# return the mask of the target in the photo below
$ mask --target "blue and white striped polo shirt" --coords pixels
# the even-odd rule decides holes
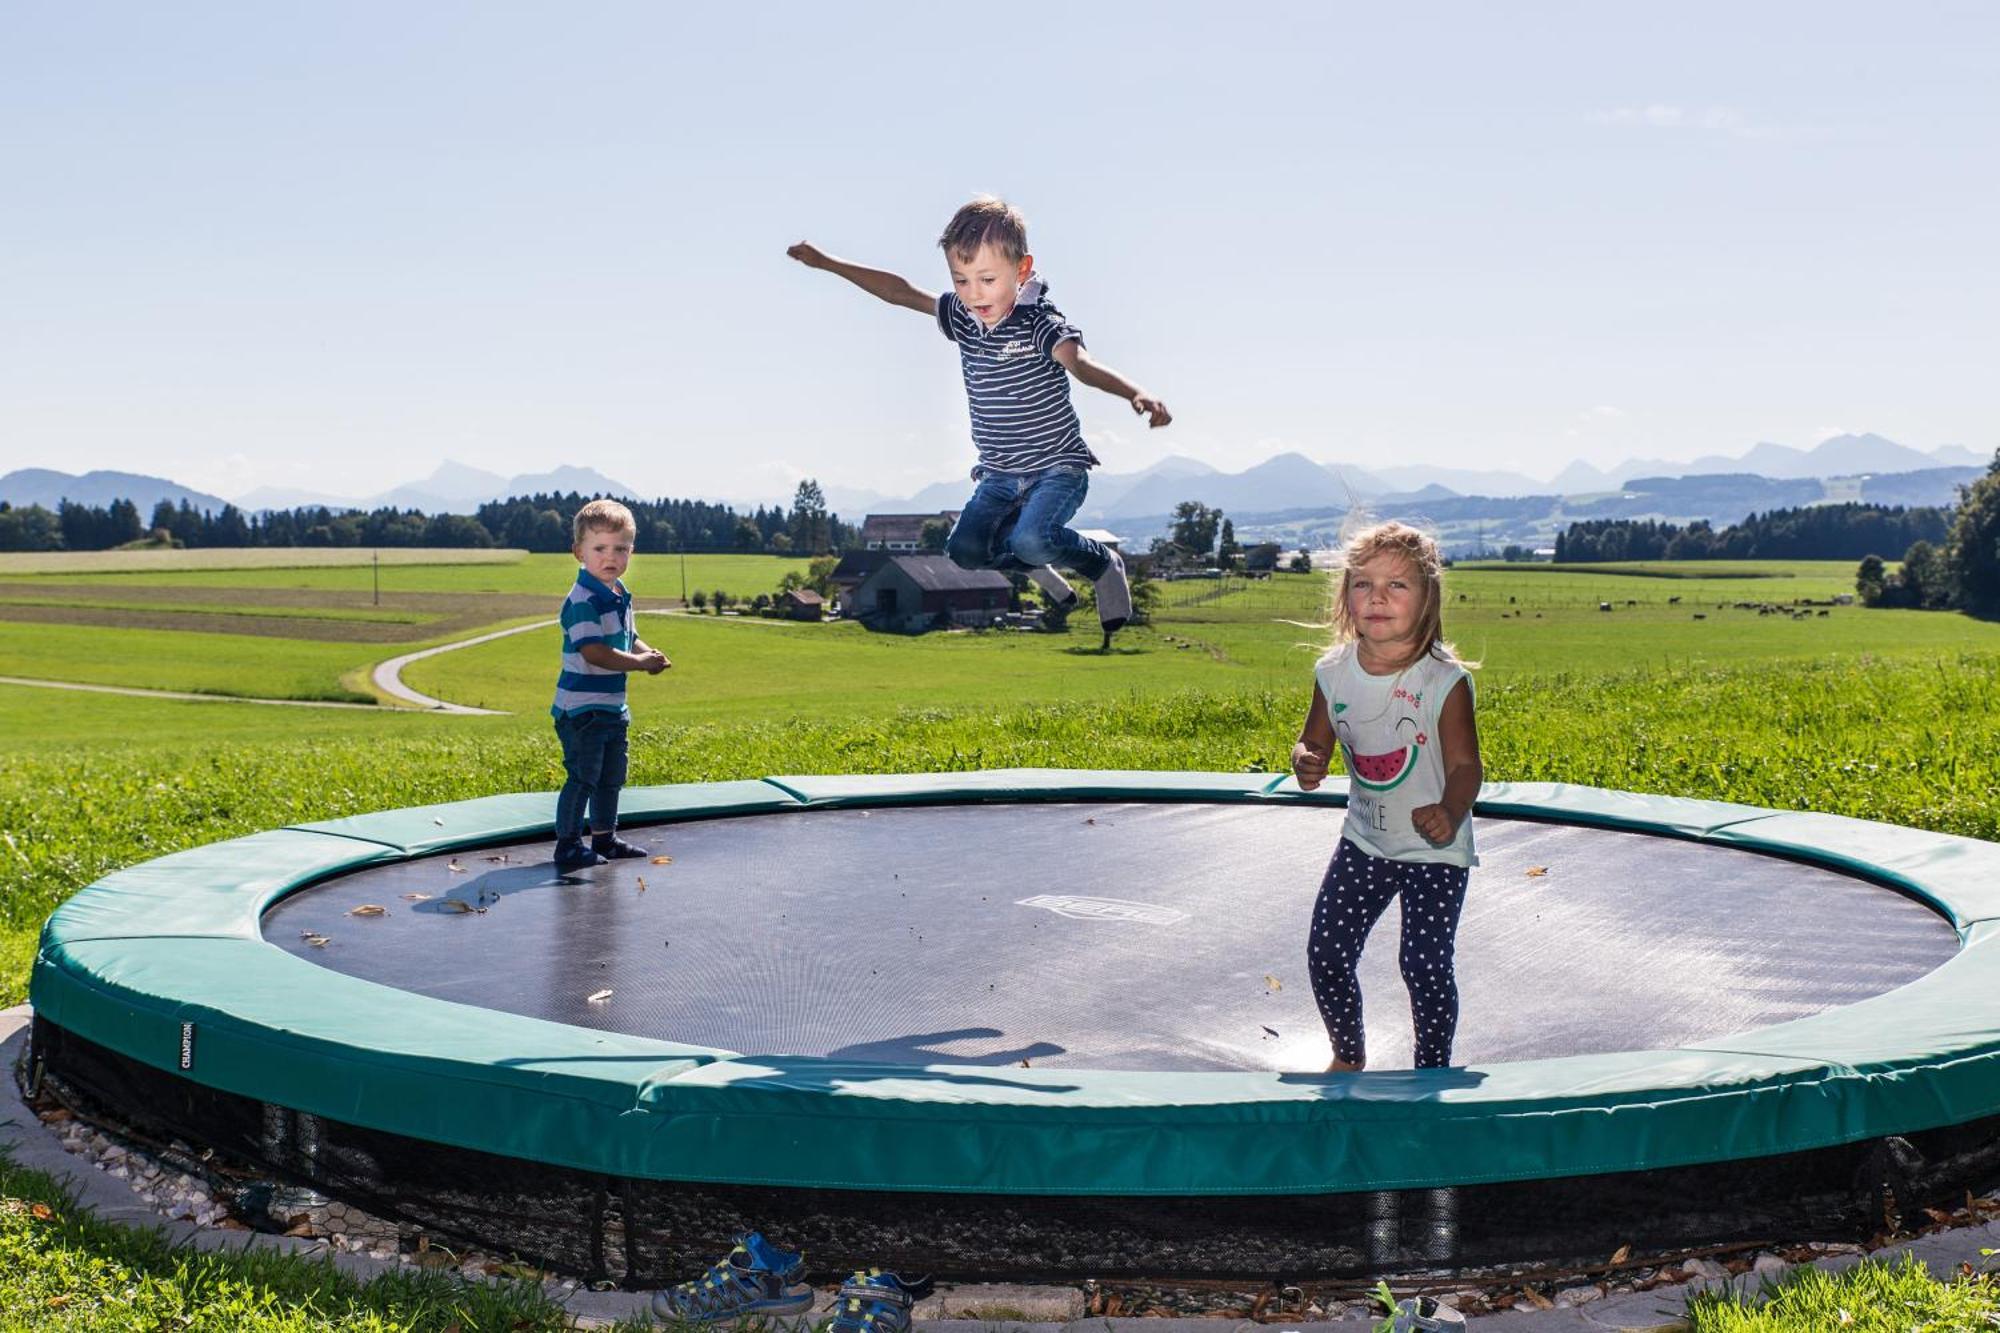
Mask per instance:
[[[958,345],[978,460],[973,472],[1028,473],[1059,465],[1093,466],[1099,462],[1086,444],[1070,396],[1069,375],[1052,354],[1058,343],[1083,336],[1047,298],[1045,287],[1036,276],[1023,288],[1018,305],[990,330],[949,290],[940,295],[936,318],[942,334]]]
[[[613,590],[581,567],[576,581],[562,605],[560,619],[563,638],[562,667],[551,712],[556,718],[594,709],[613,711],[626,717],[626,673],[593,666],[582,656],[581,647],[594,641],[622,651],[630,651],[635,638],[631,595],[621,584]]]

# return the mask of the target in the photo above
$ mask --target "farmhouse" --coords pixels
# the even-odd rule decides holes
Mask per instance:
[[[854,593],[862,581],[890,559],[893,553],[883,550],[850,550],[842,555],[828,579],[838,594],[837,600],[845,607],[851,607]]]
[[[861,581],[851,597],[843,600],[849,614],[871,629],[909,634],[954,625],[986,626],[1005,616],[1013,599],[1013,586],[1005,576],[993,571],[961,569],[943,555],[893,555]]]
[[[934,513],[906,514],[869,514],[864,520],[860,535],[861,548],[870,551],[913,552],[919,551],[924,525],[940,521],[948,526],[956,522],[960,511],[951,510]]]
[[[1253,544],[1244,550],[1244,567],[1247,572],[1273,572],[1277,567],[1282,554],[1281,544],[1274,542]]]
[[[817,621],[823,618],[825,607],[824,599],[814,589],[796,588],[784,592],[779,599],[779,607],[789,619],[805,621]]]

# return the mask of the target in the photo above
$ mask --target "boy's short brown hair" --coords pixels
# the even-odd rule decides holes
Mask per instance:
[[[601,498],[590,501],[577,511],[573,521],[573,546],[581,545],[588,532],[598,529],[608,529],[632,533],[636,538],[636,522],[629,508],[616,500]]]
[[[979,195],[956,211],[939,239],[940,248],[961,261],[971,261],[983,244],[992,244],[1014,264],[1029,253],[1026,222],[1019,210],[1002,199],[989,195]]]

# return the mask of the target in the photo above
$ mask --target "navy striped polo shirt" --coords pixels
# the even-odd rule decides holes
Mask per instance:
[[[630,651],[635,637],[631,594],[621,585],[611,588],[580,567],[577,579],[563,603],[560,616],[562,639],[561,670],[551,711],[558,718],[596,709],[629,716],[626,704],[626,673],[594,666],[582,656],[581,647],[594,641],[622,651]]]
[[[942,334],[958,345],[978,460],[973,472],[1028,473],[1059,465],[1094,466],[1099,462],[1086,444],[1070,396],[1069,375],[1052,354],[1058,343],[1083,336],[1050,301],[1039,278],[1031,278],[1014,309],[990,330],[949,290],[940,295],[936,318]]]

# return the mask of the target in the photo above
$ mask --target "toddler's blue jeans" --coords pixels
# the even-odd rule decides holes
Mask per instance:
[[[558,797],[556,832],[558,839],[583,837],[587,831],[607,832],[617,827],[619,797],[627,776],[629,719],[615,711],[594,708],[556,717],[555,728],[562,747],[566,779]]]

